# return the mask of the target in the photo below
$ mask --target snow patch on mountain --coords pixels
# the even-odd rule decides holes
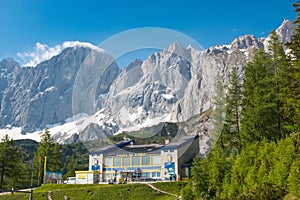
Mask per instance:
[[[98,55],[90,54],[90,48],[68,48],[58,55],[34,68],[23,68],[15,67],[15,63],[7,61],[0,63],[4,78],[0,80],[0,98],[2,102],[0,109],[1,135],[8,133],[15,139],[24,138],[32,138],[38,141],[43,128],[47,125],[55,141],[62,143],[91,140],[127,131],[137,131],[142,128],[156,125],[162,122],[183,122],[208,110],[211,106],[211,99],[215,93],[214,80],[218,72],[222,75],[224,84],[228,83],[231,71],[233,67],[237,70],[238,76],[243,77],[244,67],[253,56],[255,49],[266,49],[264,44],[265,39],[258,39],[252,35],[245,35],[237,38],[227,45],[217,45],[205,50],[199,50],[192,47],[184,48],[177,42],[172,43],[167,49],[152,54],[144,61],[136,60],[127,67],[120,70],[116,64],[106,70],[101,76],[95,99],[89,99],[91,95],[89,88],[97,83],[89,81],[89,75],[95,75],[95,68],[89,66],[84,75],[88,79],[82,79],[79,85],[83,89],[78,91],[78,96],[72,96],[72,87],[76,74],[88,54],[90,58],[89,64],[102,67],[101,62],[107,58],[105,54]],[[278,30],[282,40],[288,40],[291,27],[284,21],[283,25]],[[201,129],[192,131],[204,132],[207,130],[208,122],[201,122]],[[64,45],[69,46],[74,44],[84,46],[89,44],[75,43]],[[70,118],[78,106],[77,116]],[[38,45],[41,50],[44,45]],[[76,104],[73,100],[80,100]],[[60,46],[56,49],[64,48]]]

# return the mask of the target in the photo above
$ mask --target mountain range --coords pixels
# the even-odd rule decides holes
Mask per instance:
[[[79,45],[65,49],[59,54],[33,67],[23,67],[13,59],[5,59],[0,62],[0,136],[6,133],[15,139],[27,138],[39,140],[39,136],[46,126],[50,129],[50,133],[58,143],[67,143],[92,140],[126,131],[136,131],[142,128],[149,127],[167,122],[186,122],[193,121],[194,125],[184,127],[180,130],[192,135],[197,132],[205,132],[210,127],[209,118],[206,114],[211,106],[211,100],[214,95],[214,80],[218,72],[222,75],[224,84],[228,83],[231,70],[236,67],[239,76],[243,78],[244,66],[251,60],[256,48],[267,50],[269,37],[265,38],[257,38],[252,35],[244,35],[233,40],[230,44],[213,46],[204,50],[196,49],[192,46],[184,47],[178,42],[174,41],[169,47],[159,52],[155,52],[143,61],[138,59],[133,61],[126,68],[121,68],[103,51]],[[293,25],[286,18],[276,31],[283,43],[290,40],[293,29]],[[100,68],[107,60],[111,61],[106,68]],[[96,77],[96,83],[91,77]],[[202,120],[203,124],[196,124]],[[80,91],[75,87],[80,86]],[[84,67],[84,71],[80,71]]]

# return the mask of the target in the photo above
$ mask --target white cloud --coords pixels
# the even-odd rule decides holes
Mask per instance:
[[[91,48],[91,49],[95,50],[102,51],[100,48],[89,43],[76,41],[67,41],[60,45],[56,45],[52,47],[49,47],[48,45],[37,42],[33,48],[33,50],[28,52],[18,52],[17,55],[21,60],[21,65],[24,66],[30,67],[34,67],[38,64],[46,60],[48,60],[54,56],[58,55],[60,52],[66,48],[70,47],[74,47],[78,46]]]

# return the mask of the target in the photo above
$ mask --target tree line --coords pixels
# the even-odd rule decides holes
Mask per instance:
[[[0,142],[0,189],[20,189],[38,186],[46,182],[45,181],[44,170],[54,172],[61,172],[63,175],[63,179],[70,176],[75,176],[75,170],[87,170],[88,166],[88,151],[82,143],[78,143],[63,145],[54,142],[47,127],[44,131],[41,135],[41,141],[38,143],[29,140],[17,141],[10,139],[8,135],[5,135]],[[46,166],[45,164],[46,159]]]
[[[271,31],[269,44],[267,50],[257,49],[253,58],[245,67],[243,80],[239,77],[234,66],[231,73],[225,100],[222,100],[224,89],[221,75],[217,75],[215,83],[215,96],[213,102],[215,109],[213,120],[214,129],[213,136],[217,135],[214,147],[205,158],[196,158],[193,163],[190,183],[181,191],[183,199],[296,199],[300,197],[300,71],[300,0],[293,4],[298,15],[294,22],[295,28],[290,42],[283,45],[275,31]],[[285,53],[284,45],[288,48],[289,53]]]

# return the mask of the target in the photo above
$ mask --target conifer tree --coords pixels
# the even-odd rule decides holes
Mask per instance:
[[[223,141],[222,130],[225,120],[225,100],[226,102],[224,87],[222,78],[219,72],[217,75],[215,79],[214,87],[215,91],[215,95],[212,100],[213,108],[212,120],[213,124],[213,128],[212,132],[213,140],[214,142],[219,141],[220,144],[223,148]]]
[[[38,147],[37,151],[35,154],[35,171],[37,183],[37,185],[41,185],[39,184],[43,183],[44,177],[44,168],[45,160],[49,160],[49,158],[48,158],[50,151],[52,145],[53,147],[53,142],[49,131],[47,127],[46,127],[42,135],[41,136],[41,140]],[[47,166],[47,163],[46,164]]]
[[[194,191],[194,196],[198,199],[203,199],[208,198],[209,182],[209,175],[208,171],[209,167],[209,163],[211,159],[211,154],[207,154],[209,155],[205,158],[200,159],[199,157],[195,158],[191,171],[192,181],[191,185],[193,186],[192,191]]]
[[[62,160],[61,162],[62,155],[59,144],[57,143],[55,143],[51,145],[48,157],[49,157],[48,162],[48,167],[49,171],[56,172],[61,172],[62,168]]]
[[[300,128],[300,1],[298,0],[292,5],[295,7],[295,11],[297,14],[296,20],[293,22],[296,26],[295,30],[291,38],[291,41],[287,43],[287,47],[289,48],[290,52],[289,54],[291,58],[292,64],[290,68],[289,67],[288,79],[288,83],[290,87],[288,88],[287,95],[287,100],[285,106],[285,110],[286,117],[290,119],[292,123],[290,123],[287,127],[290,132],[299,132]]]
[[[288,182],[288,191],[292,194],[300,198],[300,160],[298,159],[292,163],[289,175],[287,180]]]
[[[225,122],[224,126],[222,130],[222,134],[224,139],[224,147],[227,153],[228,154],[233,152],[238,153],[240,149],[240,128],[241,114],[240,116],[241,111],[242,91],[242,87],[241,82],[238,77],[236,70],[236,68],[234,68],[231,73],[229,83],[228,89],[226,97],[226,115]]]
[[[69,157],[68,162],[66,167],[67,171],[67,172],[64,176],[64,178],[69,177],[75,176],[75,172],[77,164],[76,159],[75,161],[75,156],[73,155]]]
[[[287,118],[284,112],[287,99],[287,95],[290,87],[289,80],[289,71],[291,67],[288,58],[285,53],[283,45],[280,41],[278,36],[274,30],[270,33],[270,38],[268,50],[272,60],[272,64],[270,68],[271,72],[271,89],[269,93],[271,99],[269,100],[272,111],[274,121],[273,122],[273,127],[270,127],[273,129],[273,133],[275,140],[283,138],[289,135],[287,128],[292,123],[288,116]]]
[[[289,62],[286,56],[282,45],[274,30],[272,31],[269,44],[269,48],[267,53],[260,50],[257,51],[252,61],[246,65],[245,69],[244,94],[243,106],[242,133],[241,137],[244,143],[249,142],[260,141],[264,138],[270,141],[277,141],[289,134],[285,129],[290,123],[290,119],[285,114],[285,104],[287,97],[287,91],[290,86],[287,80],[288,78]]]
[[[12,186],[18,187],[19,183],[18,181],[20,177],[25,172],[21,170],[25,168],[22,163],[22,155],[19,150],[14,144],[14,141],[11,139],[9,139],[8,135],[5,135],[0,144],[0,188],[7,188],[7,189]]]
[[[250,142],[261,141],[263,137],[267,135],[268,130],[266,130],[266,123],[269,123],[270,114],[267,109],[263,109],[267,106],[264,98],[269,92],[270,84],[268,75],[268,68],[271,64],[270,56],[261,50],[257,50],[255,54],[253,59],[245,67],[245,79],[243,85],[244,90],[243,95],[244,97],[242,105],[243,105],[242,119],[241,124],[242,124],[241,131],[241,140],[244,145]]]

